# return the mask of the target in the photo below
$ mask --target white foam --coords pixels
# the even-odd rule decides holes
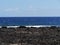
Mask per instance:
[[[44,27],[48,27],[55,26],[60,27],[56,25],[28,25],[24,27],[37,27],[35,28]],[[16,28],[21,26],[5,26],[8,28]],[[0,28],[2,27],[4,26],[0,26]]]
[[[28,27],[38,27],[36,28],[43,27],[50,27],[50,25],[33,25],[29,26],[25,26]]]
[[[20,26],[18,26],[7,26],[7,28],[16,28]]]

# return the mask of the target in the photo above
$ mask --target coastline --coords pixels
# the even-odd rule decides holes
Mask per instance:
[[[0,26],[0,28],[4,27],[9,28],[13,28],[24,27],[30,27],[28,28],[33,27],[37,28],[42,27],[52,27],[53,26],[60,27],[60,25],[26,25],[18,26],[12,25],[14,26]]]
[[[56,26],[50,27],[38,27],[40,28],[32,27],[27,28],[29,27],[20,26],[22,27],[14,28],[10,28],[12,27],[8,28],[4,27],[0,28],[0,45],[4,45],[2,44],[6,45],[4,44],[11,45],[16,45],[14,44],[19,45],[51,45],[52,43],[52,45],[56,44],[56,45],[60,44],[59,41],[60,43],[59,38],[60,40],[60,27],[54,27]]]

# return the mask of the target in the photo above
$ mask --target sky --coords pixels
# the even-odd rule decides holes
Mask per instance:
[[[0,0],[0,17],[46,17],[49,16],[47,17],[53,16],[51,17],[55,16],[58,16],[59,18],[60,14],[60,0]]]

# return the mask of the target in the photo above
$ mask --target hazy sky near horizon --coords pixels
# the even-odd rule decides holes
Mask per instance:
[[[15,16],[19,17],[23,17],[21,16],[26,17],[26,16],[29,17],[32,16],[30,17],[35,16],[33,17],[37,16],[39,17],[40,16],[60,16],[60,0],[0,0],[0,17],[17,17]]]

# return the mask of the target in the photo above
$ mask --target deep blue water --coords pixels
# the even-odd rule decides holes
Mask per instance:
[[[6,25],[4,26],[11,25],[18,25],[16,26],[21,25],[60,25],[60,17],[0,17],[0,26]]]

